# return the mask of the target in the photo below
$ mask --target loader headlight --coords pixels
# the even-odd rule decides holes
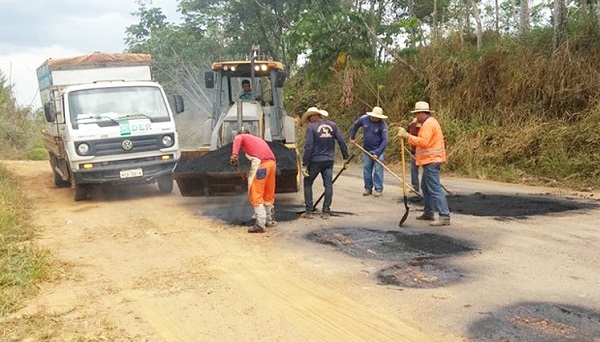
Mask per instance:
[[[261,66],[260,64],[260,68],[262,71],[266,71],[268,68],[268,66],[266,64],[262,64]]]
[[[174,141],[173,137],[169,135],[166,135],[162,137],[162,143],[165,147],[169,147],[173,146],[174,142]]]
[[[90,148],[89,144],[85,143],[79,143],[77,146],[77,153],[80,155],[85,156],[83,155],[88,155]]]

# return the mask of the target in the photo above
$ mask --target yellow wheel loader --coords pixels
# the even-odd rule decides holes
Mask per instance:
[[[197,149],[181,151],[181,157],[172,173],[182,196],[203,196],[230,195],[247,191],[246,173],[249,167],[249,161],[244,157],[240,158],[239,166],[235,168],[229,164],[233,139],[238,131],[243,129],[266,140],[273,151],[277,162],[276,193],[298,192],[300,188],[301,164],[295,144],[295,120],[286,114],[283,105],[283,88],[286,76],[282,62],[259,60],[259,47],[253,46],[249,61],[234,61],[216,62],[212,64],[212,70],[205,73],[205,87],[211,89],[215,89],[211,115],[203,125],[204,145]]]

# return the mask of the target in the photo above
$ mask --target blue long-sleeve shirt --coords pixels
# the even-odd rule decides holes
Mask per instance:
[[[317,121],[309,124],[306,131],[304,152],[302,159],[302,165],[307,166],[310,162],[333,161],[335,153],[335,141],[337,141],[344,159],[348,159],[349,155],[347,146],[343,137],[337,125],[331,121],[326,120],[322,121]]]
[[[388,128],[386,122],[382,120],[375,122],[371,120],[370,116],[365,114],[356,120],[353,125],[350,134],[350,139],[354,141],[357,131],[361,126],[363,129],[363,147],[368,151],[378,156],[383,153],[388,143]]]

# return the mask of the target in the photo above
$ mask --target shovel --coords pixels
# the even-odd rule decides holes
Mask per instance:
[[[404,205],[406,210],[403,216],[399,222],[399,227],[401,227],[404,222],[405,222],[407,218],[409,213],[409,209],[407,195],[407,186],[406,182],[402,182],[403,186],[403,197]],[[404,143],[404,139],[400,138],[401,151],[402,171],[402,178],[406,180],[406,167],[405,162]]]
[[[420,198],[422,199],[422,197],[412,186],[405,183],[404,179],[401,178],[382,162],[378,159],[374,159],[375,163],[376,162],[380,165],[387,171],[400,181],[401,183],[405,185]],[[364,152],[366,154],[370,156],[372,155],[361,146],[355,142],[354,141],[354,145]]]
[[[335,181],[336,181],[343,171],[347,169],[347,167],[351,161],[354,157],[354,154],[351,154],[347,160],[344,163],[342,167],[335,176],[332,181],[332,186]],[[313,206],[313,211],[315,211],[317,207],[317,206],[324,197],[325,193],[325,191],[324,190]],[[306,212],[305,211],[300,211],[296,213],[298,214],[302,214]]]

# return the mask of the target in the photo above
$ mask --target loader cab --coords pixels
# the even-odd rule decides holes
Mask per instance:
[[[205,137],[205,144],[210,143],[211,151],[233,141],[230,131],[237,131],[243,126],[255,127],[256,133],[251,133],[264,138],[268,141],[286,141],[286,134],[290,135],[289,129],[285,129],[285,119],[286,115],[283,106],[283,87],[285,79],[285,73],[283,63],[271,61],[257,61],[253,63],[249,61],[235,61],[213,63],[212,70],[205,73],[205,82],[206,88],[215,89],[215,96],[213,104],[212,116],[205,125],[204,133]],[[249,81],[252,89],[251,99],[240,99],[240,95],[243,91],[243,81]],[[210,142],[206,141],[210,135]]]

